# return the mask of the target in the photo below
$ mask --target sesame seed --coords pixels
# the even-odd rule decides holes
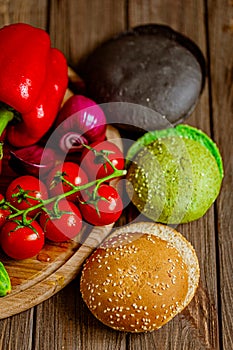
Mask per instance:
[[[147,330],[147,326],[143,325],[140,327],[145,330]]]
[[[109,300],[107,301],[112,302],[112,299],[110,298],[107,299]]]

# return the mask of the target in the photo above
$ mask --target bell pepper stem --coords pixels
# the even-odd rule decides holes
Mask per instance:
[[[0,111],[0,161],[3,157],[3,142],[2,137],[3,133],[7,126],[10,121],[14,118],[14,114],[13,111],[11,111],[5,108],[1,108]]]

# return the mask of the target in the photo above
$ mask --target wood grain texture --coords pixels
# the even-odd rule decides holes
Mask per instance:
[[[105,0],[98,0],[76,1],[64,0],[62,1],[52,0],[50,8],[49,30],[53,44],[64,52],[69,61],[69,63],[72,67],[77,69],[81,64],[84,58],[98,45],[103,41],[109,38],[125,28],[125,21],[126,17],[125,10],[126,9],[124,0],[113,1]]]
[[[218,333],[217,296],[217,274],[215,244],[215,225],[212,207],[206,216],[195,222],[181,226],[179,229],[189,241],[191,241],[197,251],[198,256],[201,268],[201,282],[196,297],[181,315],[177,317],[174,321],[153,334],[155,344],[158,349],[178,349],[182,348],[193,349],[204,349],[209,348],[218,349],[219,337]],[[191,38],[201,49],[205,56],[207,51],[206,42],[204,16],[205,9],[202,1],[191,2],[173,1],[136,1],[130,1],[129,19],[129,23],[133,26],[145,21],[150,22],[155,22],[168,25]],[[205,88],[197,107],[186,123],[200,128],[211,136],[211,125],[209,109],[209,97],[208,88],[209,82],[207,78]],[[179,340],[182,333],[185,328],[186,337],[182,339],[182,345]],[[154,3],[154,11],[151,12],[147,9]],[[134,344],[136,340],[134,336],[130,336]],[[206,268],[208,272],[208,277],[206,274]]]
[[[196,249],[201,269],[201,281],[197,292],[191,304],[177,317],[158,331],[147,334],[127,334],[114,331],[104,326],[93,317],[83,303],[80,294],[78,277],[58,293],[39,305],[12,317],[0,321],[0,348],[6,350],[15,350],[86,349],[97,350],[104,349],[154,350],[202,349],[233,349],[232,331],[233,327],[233,296],[232,217],[233,198],[232,191],[232,171],[233,99],[232,86],[233,76],[232,57],[233,47],[232,32],[233,5],[232,0],[124,0],[117,1],[111,0],[40,0],[0,0],[0,25],[19,21],[23,21],[46,29],[50,32],[52,43],[64,52],[70,65],[80,71],[82,67],[82,60],[101,42],[129,26],[154,22],[168,25],[193,39],[201,48],[206,58],[208,70],[205,87],[199,103],[187,123],[198,127],[214,138],[219,146],[223,156],[225,171],[225,176],[220,196],[215,204],[204,217],[195,222],[177,227],[189,239]],[[130,205],[118,224],[123,224],[136,215]],[[7,183],[6,178],[0,178],[2,187]]]
[[[233,193],[232,189],[233,177],[233,158],[232,154],[233,144],[233,1],[224,0],[214,3],[208,0],[208,25],[209,39],[211,88],[212,100],[213,135],[216,141],[219,145],[223,156],[225,171],[225,176],[221,192],[216,204],[216,226],[217,242],[219,257],[218,256],[219,280],[219,293],[220,297],[219,308],[221,312],[222,346],[225,350],[233,348],[233,340],[232,336],[233,322],[233,255],[232,256],[233,246],[232,232],[233,222],[232,212],[233,204]]]

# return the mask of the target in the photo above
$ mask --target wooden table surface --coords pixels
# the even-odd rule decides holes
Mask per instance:
[[[50,33],[53,45],[63,51],[70,65],[78,70],[83,59],[98,44],[118,32],[135,25],[154,22],[168,25],[193,39],[199,46],[203,52],[207,62],[207,73],[205,89],[195,110],[186,122],[200,128],[213,138],[219,146],[224,161],[225,175],[220,195],[215,203],[203,218],[189,224],[182,225],[178,228],[194,246],[200,262],[201,274],[200,284],[196,294],[190,305],[179,315],[158,331],[145,334],[130,334],[117,332],[106,327],[96,320],[87,309],[80,296],[79,287],[79,276],[60,292],[37,306],[19,314],[0,321],[0,349],[7,350],[56,350],[83,349],[87,350],[120,349],[159,349],[189,349],[233,349],[233,267],[232,210],[233,206],[232,173],[233,159],[232,155],[233,113],[233,0],[75,0],[0,0],[0,25],[16,22],[25,22],[44,29]]]

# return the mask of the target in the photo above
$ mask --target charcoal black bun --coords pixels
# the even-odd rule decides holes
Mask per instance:
[[[116,117],[114,109],[114,117],[121,124],[132,124],[148,131],[158,128],[158,118],[153,116],[152,110],[164,116],[173,126],[187,118],[194,109],[202,91],[205,79],[205,60],[202,53],[196,44],[188,38],[166,26],[154,24],[149,24],[136,27],[113,38],[104,43],[92,52],[87,59],[84,66],[83,75],[87,89],[87,94],[98,103],[121,102],[126,102],[147,107],[149,112],[147,117],[140,117],[141,111],[133,113],[133,122],[129,111],[120,113]]]

